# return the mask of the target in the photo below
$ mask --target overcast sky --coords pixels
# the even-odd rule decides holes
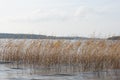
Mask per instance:
[[[94,33],[98,36],[106,36],[110,34],[111,35],[115,34],[116,35],[120,35],[120,0],[0,0],[0,32],[3,33],[30,33],[47,35],[64,36],[89,36],[93,33],[96,32]]]

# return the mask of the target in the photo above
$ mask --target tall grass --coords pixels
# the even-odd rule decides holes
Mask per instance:
[[[78,67],[78,70],[83,71],[95,71],[113,69],[120,69],[120,41],[116,41],[100,40],[6,40],[8,41],[1,42],[0,49],[0,58],[2,61],[6,61],[15,62],[18,64],[27,64],[41,66],[46,67],[57,66],[59,67],[64,66],[68,66],[74,68]]]

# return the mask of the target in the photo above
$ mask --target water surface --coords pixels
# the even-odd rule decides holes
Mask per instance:
[[[106,71],[92,72],[70,72],[72,73],[66,72],[67,73],[63,72],[55,71],[55,69],[42,69],[26,67],[19,67],[15,65],[11,65],[11,66],[8,64],[0,64],[0,80],[120,80],[120,70],[110,70]]]

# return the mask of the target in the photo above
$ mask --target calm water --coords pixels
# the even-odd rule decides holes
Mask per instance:
[[[70,72],[72,73],[66,72],[68,73],[63,72],[55,71],[55,69],[37,69],[39,68],[34,69],[26,67],[27,68],[20,66],[22,67],[17,68],[17,66],[16,65],[0,64],[0,80],[120,80],[120,70],[111,70],[107,71],[91,72]]]

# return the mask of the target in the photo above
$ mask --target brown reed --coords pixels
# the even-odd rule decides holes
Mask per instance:
[[[75,67],[77,66],[80,70],[81,71],[95,71],[113,69],[120,69],[120,41],[104,40],[15,40],[6,40],[8,41],[4,43],[6,44],[0,44],[4,47],[1,48],[4,50],[0,51],[0,59],[4,61],[17,62],[18,64],[22,63],[23,64],[32,64],[34,65],[47,67],[54,66],[63,66],[63,65]]]

